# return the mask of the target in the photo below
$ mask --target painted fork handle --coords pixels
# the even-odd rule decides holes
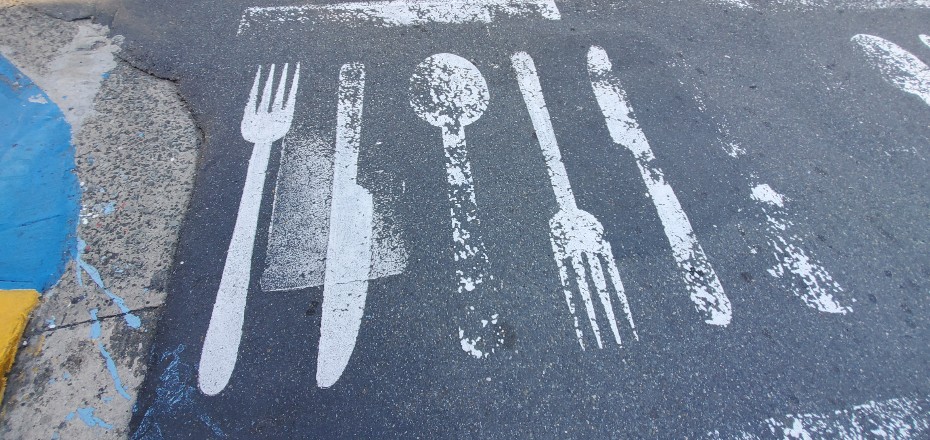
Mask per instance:
[[[540,82],[533,59],[526,52],[516,52],[511,58],[522,96],[527,108],[540,146],[545,159],[552,186],[558,203],[562,210],[575,210],[577,207],[567,174],[561,156],[550,117],[545,102]]]
[[[222,391],[228,383],[236,364],[242,332],[246,299],[250,282],[251,262],[265,178],[272,142],[255,144],[249,163],[236,221],[226,258],[222,277],[206,335],[200,361],[198,381],[201,391],[208,395],[215,395]]]

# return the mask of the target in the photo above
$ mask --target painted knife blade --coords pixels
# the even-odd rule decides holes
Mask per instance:
[[[357,184],[357,174],[364,90],[364,66],[358,62],[342,65],[339,76],[339,82],[334,174],[322,308],[321,334],[319,342],[316,379],[319,387],[328,389],[340,378],[349,361],[354,349],[364,311],[371,265],[371,241],[373,217],[373,200],[370,192]]]

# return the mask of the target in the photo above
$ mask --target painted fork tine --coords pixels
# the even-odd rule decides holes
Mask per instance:
[[[589,323],[595,336],[596,341],[599,348],[603,348],[603,345],[599,327],[597,323],[596,314],[591,293],[589,289],[586,277],[586,272],[582,255],[576,254],[571,257],[572,266],[576,274],[577,284],[585,306],[588,317]]]
[[[568,272],[568,268],[565,263],[567,257],[556,252],[556,259],[561,283],[567,306],[573,319],[573,324],[575,329],[576,337],[580,344],[583,351],[585,349],[583,333],[580,324],[579,319],[576,313],[570,279]]]
[[[273,83],[274,79],[275,69],[275,64],[271,64],[269,70],[265,84],[261,100],[259,103],[258,110],[261,111],[267,111],[269,112],[273,109],[272,104],[271,96]]]
[[[269,108],[272,110],[284,109],[285,103],[284,99],[285,87],[287,83],[288,75],[288,63],[285,63],[282,69],[281,76],[279,80],[277,89],[274,100],[269,104]],[[273,79],[273,76],[269,77]],[[270,85],[271,81],[268,82]]]
[[[617,344],[622,346],[622,341],[614,312],[602,266],[599,256],[594,253],[588,253],[585,255],[594,285],[597,289],[599,298],[607,316],[614,337]]]
[[[606,255],[600,255],[607,263],[607,271],[615,290],[634,336],[634,339],[638,341],[639,339],[632,316],[630,305],[628,300],[623,292],[625,292],[618,269],[613,259],[608,257],[611,255],[611,249],[605,249]]]

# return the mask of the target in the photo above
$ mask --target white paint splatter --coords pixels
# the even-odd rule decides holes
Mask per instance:
[[[386,1],[339,3],[334,4],[267,7],[254,7],[246,9],[240,21],[239,33],[251,27],[268,27],[290,22],[310,25],[327,22],[348,25],[368,25],[385,27],[411,26],[432,23],[454,24],[461,23],[490,23],[503,17],[524,18],[540,18],[548,20],[558,20],[562,18],[554,0],[394,0]]]
[[[856,34],[851,40],[861,49],[872,66],[879,70],[885,80],[906,92],[916,95],[930,105],[930,67],[914,55],[892,42],[876,36],[865,34]]]
[[[35,94],[37,95],[30,96],[28,99],[29,102],[41,104],[47,104],[48,102],[46,98],[41,94]]]
[[[746,154],[746,150],[735,142],[731,141],[732,142],[727,142],[723,144],[726,153],[733,158],[737,158],[742,155]]]
[[[254,243],[268,162],[273,142],[285,136],[291,125],[299,79],[300,65],[296,66],[289,93],[285,101],[285,90],[289,65],[285,64],[274,99],[272,96],[272,86],[275,69],[272,64],[266,77],[264,90],[259,98],[258,91],[261,78],[261,67],[257,71],[241,124],[241,134],[246,141],[254,144],[247,171],[236,220],[226,257],[223,272],[201,355],[198,381],[200,389],[207,395],[215,395],[224,389],[231,376],[237,360],[249,284]]]
[[[767,184],[760,184],[754,186],[751,191],[754,200],[782,208],[784,207],[785,201],[785,197],[782,195],[776,192]]]
[[[611,71],[612,65],[604,49],[593,45],[588,52],[588,70],[595,96],[605,118],[610,135],[615,144],[621,145],[632,153],[654,204],[673,252],[673,256],[678,264],[690,293],[690,298],[700,312],[704,314],[706,323],[714,325],[727,326],[733,317],[731,304],[712,266],[697,239],[689,220],[671,186],[667,183],[644,134],[636,121],[618,77]]]
[[[857,440],[862,439],[909,439],[926,438],[930,433],[930,402],[926,399],[896,398],[878,402],[873,401],[850,408],[821,413],[794,414],[768,419],[761,423],[738,431],[721,433],[719,430],[708,434],[706,438],[719,439],[739,439],[746,440],[766,438],[801,439],[807,440],[829,438]]]
[[[371,266],[371,246],[373,214],[373,200],[371,194],[357,183],[358,166],[363,108],[365,74],[363,64],[351,63],[341,66],[339,81],[335,158],[329,237],[327,252],[324,291],[316,379],[319,387],[328,388],[338,380],[348,363],[355,346],[364,311]]]
[[[487,303],[492,297],[482,294],[490,288],[480,288],[494,278],[490,275],[490,265],[482,238],[477,232],[480,227],[473,180],[463,128],[479,119],[486,109],[489,101],[489,92],[485,79],[471,62],[454,54],[442,53],[429,57],[415,68],[410,81],[410,104],[416,114],[426,122],[441,129],[445,154],[450,212],[453,234],[453,252],[458,280],[458,293],[474,300],[466,309],[459,332],[463,350],[472,355],[479,354],[482,358],[491,355],[503,341],[496,327],[485,326],[480,323],[494,314]]]
[[[575,280],[587,313],[589,324],[600,349],[603,345],[594,304],[586,274],[590,274],[616,343],[622,345],[620,333],[607,284],[608,277],[637,340],[634,322],[610,245],[603,237],[603,226],[593,215],[578,208],[570,184],[561,156],[534,62],[526,52],[518,52],[511,57],[518,83],[544,157],[559,210],[550,220],[550,236],[554,258],[559,269],[560,279],[568,308],[573,321],[578,342],[584,350],[583,334],[576,315],[571,280],[567,272],[570,264],[575,274]],[[605,276],[602,261],[607,267]]]
[[[760,204],[767,218],[767,226],[765,232],[770,245],[774,248],[774,253],[779,262],[769,272],[773,277],[785,279],[791,274],[793,278],[785,280],[787,285],[806,305],[822,312],[844,314],[850,312],[850,308],[840,304],[837,298],[843,289],[820,263],[808,256],[807,252],[800,246],[803,241],[799,236],[790,234],[789,230],[793,225],[784,209],[787,198],[775,191],[767,184],[757,184],[751,190],[751,197]]]

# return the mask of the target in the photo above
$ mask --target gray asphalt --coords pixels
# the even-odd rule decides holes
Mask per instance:
[[[759,422],[785,414],[830,412],[874,400],[928,396],[930,252],[928,155],[930,151],[930,106],[884,81],[849,39],[860,32],[886,37],[928,62],[930,51],[916,37],[930,32],[929,10],[746,10],[698,2],[558,2],[562,20],[504,20],[493,23],[389,28],[297,25],[235,33],[247,1],[126,0],[111,20],[114,32],[126,36],[123,56],[157,75],[177,79],[205,137],[192,203],[185,223],[147,380],[134,415],[135,438],[475,437],[480,438],[700,438],[712,432],[772,434]],[[292,133],[319,131],[334,138],[337,77],[341,64],[356,61],[366,64],[367,78],[359,182],[389,208],[409,255],[404,273],[372,281],[356,350],[340,381],[330,389],[318,389],[315,379],[322,287],[286,292],[262,292],[260,286],[281,141],[274,145],[259,224],[239,362],[227,388],[215,397],[198,392],[196,371],[234,222],[252,145],[243,140],[238,129],[256,66],[300,61],[303,69]],[[409,107],[408,84],[412,69],[427,56],[450,52],[472,61],[486,77],[492,99],[483,117],[466,128],[483,236],[497,284],[482,297],[500,311],[506,341],[500,353],[480,361],[463,354],[454,327],[464,299],[457,296],[442,142],[438,129],[421,121]],[[509,61],[517,50],[533,56],[578,205],[602,221],[626,288],[640,340],[583,351],[575,339],[549,242],[548,221],[557,209],[543,159]],[[726,328],[705,324],[693,306],[632,155],[612,143],[588,80],[585,58],[590,45],[604,46],[623,82],[637,118],[733,305],[733,321]],[[748,191],[755,183],[766,183],[788,197],[792,232],[843,288],[840,298],[853,312],[844,315],[823,313],[807,306],[768,270],[778,262],[765,236],[766,218]],[[731,142],[747,151],[736,159],[726,154]]]

